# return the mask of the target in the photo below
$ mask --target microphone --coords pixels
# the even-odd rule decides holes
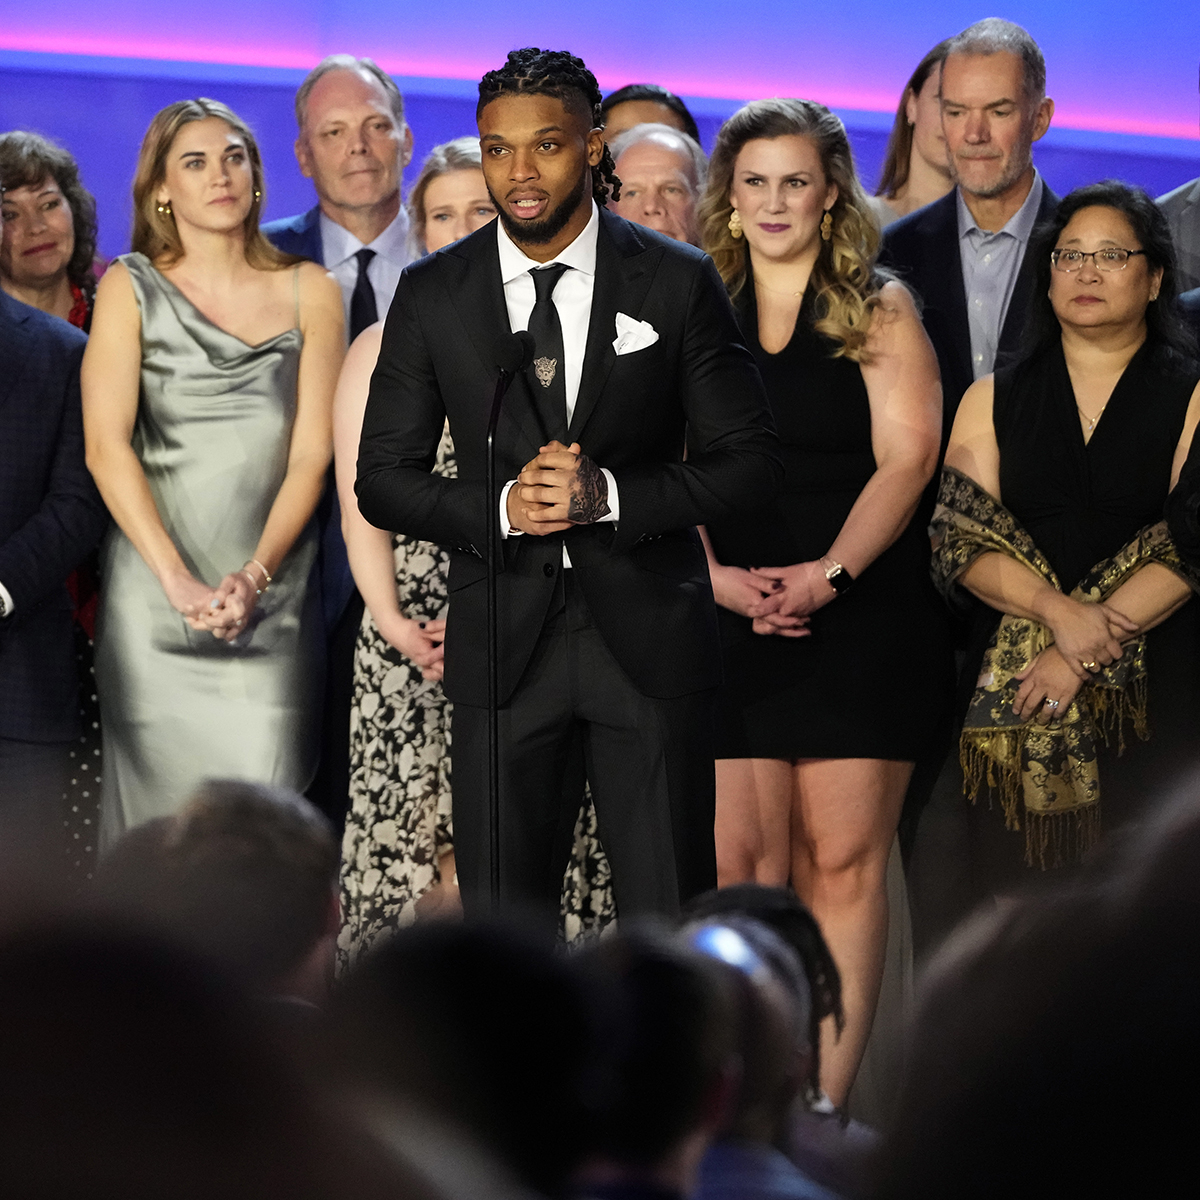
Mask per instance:
[[[536,350],[534,338],[527,330],[501,336],[495,347],[493,356],[496,367],[502,375],[512,376],[524,370],[532,363]]]
[[[500,821],[499,798],[500,785],[498,709],[499,701],[498,670],[498,618],[497,581],[500,565],[498,538],[499,513],[489,510],[487,517],[486,557],[487,575],[486,609],[489,725],[488,730],[488,766],[490,874],[490,891],[493,911],[500,906]],[[493,352],[493,360],[498,373],[487,425],[485,485],[488,506],[494,505],[499,497],[496,483],[495,436],[503,399],[515,376],[530,365],[536,352],[534,337],[527,331],[519,331],[498,337]]]

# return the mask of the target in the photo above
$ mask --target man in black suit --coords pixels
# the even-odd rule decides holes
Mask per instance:
[[[696,524],[771,496],[783,469],[763,389],[713,264],[701,252],[614,217],[603,209],[612,165],[599,125],[599,91],[589,70],[569,53],[514,51],[504,68],[483,77],[477,109],[487,182],[501,220],[405,270],[393,301],[364,422],[357,488],[363,515],[376,525],[452,547],[444,686],[453,702],[454,821],[459,880],[468,906],[479,905],[488,892],[485,562],[486,522],[496,521],[504,538],[499,593],[501,736],[501,882],[505,899],[556,911],[568,848],[560,833],[575,820],[561,783],[572,746],[580,736],[619,909],[669,911],[714,882],[711,698],[720,676],[713,598]],[[485,495],[485,431],[499,339],[527,326],[537,340],[537,358],[511,389],[497,433],[499,495]],[[459,457],[457,481],[429,474],[447,415]]]
[[[1034,277],[1033,265],[1025,254],[1034,225],[1051,217],[1059,202],[1032,165],[1032,145],[1048,130],[1055,105],[1045,94],[1045,62],[1039,48],[1024,28],[992,17],[970,27],[951,41],[941,75],[942,121],[956,187],[945,197],[897,221],[886,229],[880,261],[914,287],[923,302],[923,319],[939,360],[944,402],[943,444],[945,448],[960,399],[973,381],[992,372],[997,362],[1019,350]]]
[[[405,120],[403,99],[393,79],[370,59],[341,54],[328,56],[309,73],[296,92],[295,109],[298,128],[295,151],[302,173],[313,180],[319,203],[302,215],[271,221],[262,230],[279,250],[322,264],[333,274],[342,289],[349,341],[386,314],[400,273],[410,258],[409,223],[401,198],[401,176],[412,155],[412,134]],[[340,829],[349,801],[349,728],[353,686],[353,652],[364,607],[351,573],[341,529],[340,510],[332,470],[317,515],[321,535],[319,573],[327,639],[327,666],[320,765],[308,795]]]
[[[0,843],[1,871],[11,869],[16,859],[51,861],[62,826],[61,803],[70,769],[69,750],[80,734],[71,601],[66,585],[67,576],[96,546],[106,526],[108,515],[85,466],[79,376],[85,336],[67,323],[18,302],[0,291],[0,564]]]

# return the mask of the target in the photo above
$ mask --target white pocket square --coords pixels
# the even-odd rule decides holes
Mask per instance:
[[[619,356],[644,349],[656,343],[659,338],[657,331],[648,322],[640,321],[619,312],[616,315],[616,337],[613,343],[615,354]]]

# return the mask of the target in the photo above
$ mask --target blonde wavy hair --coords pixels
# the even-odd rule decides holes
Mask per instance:
[[[213,117],[219,118],[243,139],[251,168],[255,196],[243,224],[245,256],[250,266],[263,270],[277,270],[302,261],[277,250],[260,231],[259,222],[264,203],[265,184],[260,152],[250,127],[223,103],[206,98],[174,102],[156,114],[143,138],[133,185],[133,220],[131,250],[142,253],[156,265],[170,266],[181,258],[184,252],[173,214],[159,212],[155,194],[165,179],[167,158],[177,135],[187,124]]]
[[[833,222],[831,241],[821,241],[819,257],[811,275],[810,288],[815,287],[816,313],[815,330],[838,344],[832,354],[862,362],[874,309],[879,306],[879,291],[887,279],[874,268],[880,244],[879,230],[857,175],[847,135],[841,120],[825,107],[811,100],[774,98],[751,102],[736,112],[720,129],[710,161],[708,183],[698,209],[703,247],[713,259],[732,299],[742,290],[749,273],[749,249],[745,239],[734,240],[727,225],[733,208],[730,198],[735,164],[742,147],[749,141],[799,135],[810,139],[818,150],[826,180],[837,184],[838,196],[830,211]]]

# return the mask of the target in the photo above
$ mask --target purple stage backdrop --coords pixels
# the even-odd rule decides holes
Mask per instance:
[[[130,182],[140,138],[154,111],[175,99],[204,94],[223,100],[252,124],[262,144],[269,182],[267,216],[292,214],[313,204],[311,190],[294,165],[291,95],[305,71],[328,52],[370,54],[400,79],[418,146],[414,170],[432,145],[473,130],[473,82],[516,44],[567,46],[589,61],[606,90],[633,81],[658,81],[687,96],[708,146],[720,122],[743,100],[768,95],[806,95],[838,109],[851,134],[864,181],[874,183],[898,94],[914,64],[932,44],[988,12],[959,2],[868,0],[845,6],[800,6],[792,0],[765,0],[751,10],[709,0],[672,1],[653,7],[625,0],[534,17],[467,0],[450,8],[361,0],[243,0],[234,10],[163,6],[159,0],[58,0],[51,10],[0,0],[0,129],[33,128],[62,141],[79,158],[86,184],[98,197],[103,253],[115,254],[127,245]],[[1058,192],[1107,176],[1124,178],[1158,194],[1200,173],[1197,76],[1200,3],[1162,0],[1131,10],[1125,0],[1093,0],[1083,17],[1077,3],[1011,3],[1000,13],[1029,27],[1047,55],[1049,92],[1058,103],[1054,126],[1035,152],[1039,168]]]

